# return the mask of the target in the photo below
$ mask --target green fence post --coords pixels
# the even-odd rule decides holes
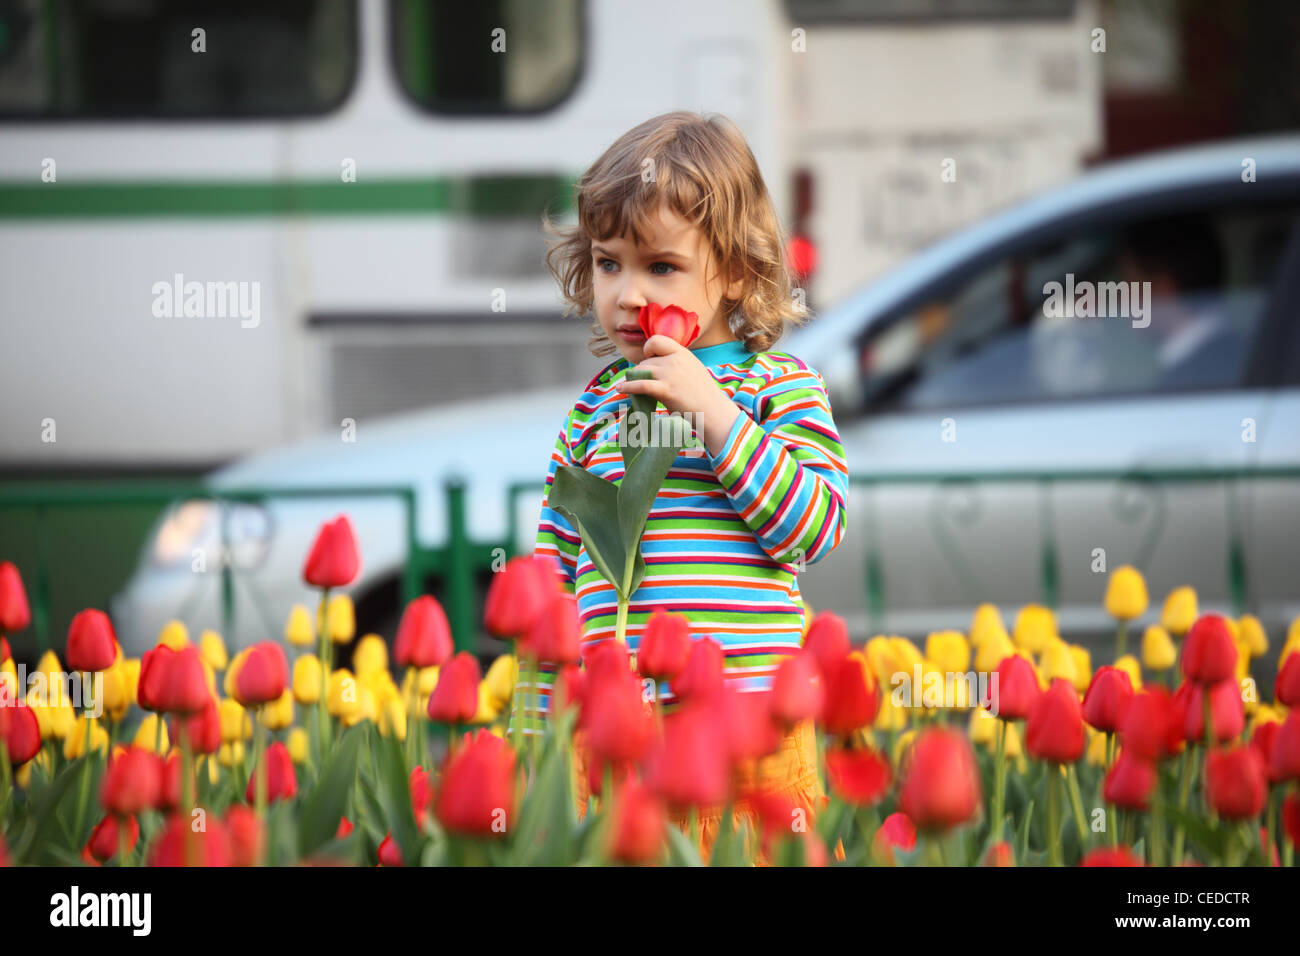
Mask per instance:
[[[221,563],[221,615],[223,640],[233,642],[234,607],[232,558],[230,554],[228,518],[229,509],[225,500],[214,499],[219,511],[220,541],[218,559]]]
[[[448,542],[444,577],[450,624],[457,650],[473,650],[473,634],[474,628],[473,585],[465,511],[465,483],[459,478],[451,478],[445,484],[447,508]]]
[[[46,533],[46,509],[42,504],[35,507],[36,527],[37,560],[35,617],[38,654],[42,654],[50,648],[49,632],[50,624],[50,590]]]
[[[418,539],[418,528],[415,491],[408,489],[402,496],[405,509],[405,526],[407,542],[407,557],[402,580],[402,610],[421,594],[424,570],[425,556]]]
[[[1052,484],[1050,480],[1046,479],[1039,483],[1040,495],[1040,568],[1042,592],[1045,606],[1055,611],[1058,607],[1059,597],[1059,579],[1054,530],[1054,515],[1051,498]]]

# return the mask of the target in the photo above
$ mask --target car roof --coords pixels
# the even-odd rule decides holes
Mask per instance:
[[[846,343],[871,320],[887,314],[936,279],[1034,231],[1079,216],[1135,202],[1155,202],[1183,192],[1239,186],[1264,192],[1270,183],[1285,181],[1293,187],[1300,174],[1300,134],[1234,140],[1158,152],[1101,165],[1058,187],[1054,187],[980,220],[914,253],[890,271],[867,282],[790,336],[783,347],[814,364],[833,362]],[[1242,182],[1243,163],[1247,157],[1255,161],[1255,182]]]

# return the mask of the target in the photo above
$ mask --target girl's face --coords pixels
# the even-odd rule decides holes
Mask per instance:
[[[673,304],[697,314],[701,334],[689,347],[696,349],[737,339],[717,309],[724,296],[734,298],[740,294],[744,282],[738,279],[727,289],[720,275],[713,275],[717,267],[703,232],[667,208],[661,206],[656,227],[644,245],[636,245],[624,237],[592,241],[594,305],[601,328],[626,360],[635,365],[643,360],[644,337],[637,324],[639,309],[648,303]]]

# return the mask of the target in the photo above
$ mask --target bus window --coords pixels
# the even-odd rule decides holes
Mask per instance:
[[[576,88],[582,69],[585,33],[583,0],[478,0],[472,3],[447,3],[436,0],[391,0],[393,57],[400,85],[419,106],[436,113],[463,114],[500,114],[544,112],[559,105]]]
[[[341,105],[352,85],[357,65],[356,4],[350,0],[287,0],[271,4],[260,0],[137,0],[84,0],[74,3],[55,0],[0,0],[0,115],[12,119],[47,118],[218,118],[320,114]]]

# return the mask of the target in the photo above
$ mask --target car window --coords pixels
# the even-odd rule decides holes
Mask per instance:
[[[582,0],[476,0],[472,3],[447,3],[442,0],[394,0],[390,4],[394,63],[400,85],[418,105],[433,112],[455,114],[501,114],[539,112],[557,106],[575,90],[582,68],[584,25]]]
[[[867,408],[927,409],[1128,394],[1157,394],[1243,386],[1267,299],[1300,209],[1274,206],[1205,212],[1132,221],[1070,235],[1007,256],[983,268],[954,289],[876,329],[859,345]]]
[[[355,3],[338,0],[294,0],[272,4],[259,0],[193,0],[182,4],[167,0],[86,0],[58,3],[53,0],[0,0],[0,115],[11,119],[50,118],[186,118],[318,114],[339,106],[351,87],[357,63]]]

